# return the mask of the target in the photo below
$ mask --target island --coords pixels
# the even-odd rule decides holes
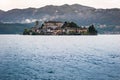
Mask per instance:
[[[24,29],[23,35],[97,35],[97,31],[94,26],[93,24],[88,27],[83,27],[79,26],[74,22],[70,22],[64,21],[66,22],[56,21],[45,21],[40,27],[39,22],[40,21],[36,21],[34,27],[33,27],[29,29]]]

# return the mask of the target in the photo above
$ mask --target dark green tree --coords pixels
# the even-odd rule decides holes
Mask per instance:
[[[29,35],[29,31],[30,33],[29,29],[24,29],[23,35]]]
[[[69,27],[74,28],[78,28],[79,26],[74,22],[64,22],[63,26],[62,27],[62,28]]]
[[[35,24],[35,26],[39,25],[39,21],[36,21]]]
[[[94,26],[95,25],[91,25],[88,29],[88,33],[91,35],[97,35],[97,31]]]
[[[69,27],[78,28],[79,27],[76,23],[72,22],[70,24],[69,22]]]
[[[69,22],[67,22],[65,21],[62,27],[63,28],[68,27]]]
[[[44,25],[43,23],[40,28],[41,29],[43,29]]]

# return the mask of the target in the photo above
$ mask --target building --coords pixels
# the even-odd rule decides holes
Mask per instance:
[[[64,23],[59,21],[46,21],[48,22],[44,22],[44,27],[42,28],[53,28],[51,29],[61,28],[62,27]]]
[[[84,28],[79,27],[77,26],[78,27],[74,26],[70,25],[72,23],[74,22],[69,23],[71,22],[68,22],[67,25],[69,25],[71,26],[63,26],[65,25],[63,24],[67,24],[62,22],[58,21],[48,21],[44,22],[42,26],[39,26],[39,22],[37,21],[36,20],[35,26],[31,28],[32,32],[36,33],[34,34],[48,35],[71,35],[80,34],[78,35],[82,34],[86,34],[88,31],[88,29],[84,27]]]
[[[61,33],[61,27],[62,27],[64,23],[59,21],[46,21],[48,22],[44,22],[43,26],[44,25],[42,28],[42,31],[46,34],[51,34],[55,35]]]

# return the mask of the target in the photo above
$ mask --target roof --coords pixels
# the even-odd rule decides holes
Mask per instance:
[[[47,21],[44,23],[62,23],[64,22],[58,21]]]

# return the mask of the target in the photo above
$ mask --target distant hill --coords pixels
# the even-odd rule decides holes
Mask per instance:
[[[0,23],[0,34],[22,34],[25,28],[29,28],[34,25],[32,24],[27,24],[13,23]]]
[[[93,24],[98,25],[108,25],[105,27],[97,27],[101,33],[111,32],[111,31],[120,33],[120,31],[118,31],[120,27],[120,9],[115,8],[113,9],[98,9],[91,7],[81,5],[77,4],[70,5],[66,4],[61,6],[48,5],[44,7],[39,8],[35,8],[19,9],[13,9],[8,11],[4,11],[0,10],[0,22],[6,23],[21,23],[19,24],[0,24],[0,33],[18,33],[24,29],[21,28],[28,27],[32,27],[25,24],[28,23],[35,22],[37,20],[41,22],[42,23],[47,20],[47,21],[50,20],[65,21],[72,21],[78,24],[79,25],[89,25]],[[18,30],[18,32],[15,32],[15,30]]]
[[[13,22],[17,23],[26,22],[31,22],[36,20],[36,19],[42,22],[42,21],[49,20],[57,20],[70,21],[74,21],[78,23],[79,24],[84,25],[93,24],[91,23],[101,24],[120,25],[120,9],[97,9],[90,7],[77,4],[69,5],[66,4],[61,6],[56,6],[50,5],[43,7],[39,8],[35,8],[19,9],[15,9],[4,12],[5,11],[0,11],[0,21],[3,22]]]
[[[0,11],[0,17],[2,17],[5,12],[1,10]]]

